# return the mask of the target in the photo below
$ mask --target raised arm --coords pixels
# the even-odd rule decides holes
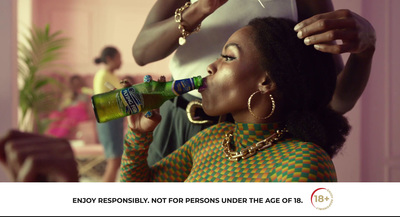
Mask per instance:
[[[192,165],[191,154],[191,150],[190,146],[186,145],[183,146],[169,155],[153,166],[149,168],[147,161],[147,153],[151,142],[153,138],[151,132],[143,133],[136,131],[129,130],[126,136],[124,144],[124,151],[121,164],[121,173],[120,180],[123,182],[149,182],[147,181],[163,182],[167,181],[172,182],[185,181],[191,171]]]
[[[141,112],[127,117],[128,125],[129,130],[125,136],[124,145],[124,150],[121,163],[121,173],[120,177],[122,182],[142,181],[184,181],[189,174],[191,169],[191,157],[189,148],[181,148],[162,160],[161,162],[150,168],[147,162],[148,149],[153,139],[153,132],[161,120],[161,116],[159,113],[158,109],[156,109],[145,113]],[[158,80],[160,82],[165,82],[165,77],[161,76]],[[125,87],[132,85],[127,81],[122,85]],[[144,80],[152,79],[146,76]]]
[[[373,54],[375,50],[375,44],[376,40],[375,31],[371,24],[366,19],[351,11],[346,9],[333,11],[333,7],[331,1],[323,0],[325,1],[297,0],[300,20],[305,19],[294,28],[298,33],[298,37],[304,40],[307,45],[313,45],[318,51],[336,54],[351,53],[344,67],[342,65],[340,55],[336,56],[338,69],[340,72],[337,79],[337,84],[334,95],[330,104],[334,110],[342,114],[347,112],[352,109],[363,92],[369,79]],[[336,40],[342,41],[342,43],[336,44]]]
[[[157,1],[149,13],[143,26],[133,46],[132,50],[133,56],[137,64],[142,66],[162,59],[171,54],[179,46],[178,41],[179,37],[181,37],[181,33],[178,29],[178,23],[175,22],[175,11],[186,3],[186,0],[164,0],[160,1]],[[183,25],[186,31],[191,32],[209,15],[225,3],[228,1],[226,0],[200,0],[183,11],[182,16]]]

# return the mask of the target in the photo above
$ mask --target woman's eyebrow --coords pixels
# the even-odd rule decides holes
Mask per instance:
[[[225,52],[229,47],[233,47],[231,46],[238,48],[236,49],[240,50],[240,46],[236,43],[228,43],[230,44],[226,44],[224,48]]]

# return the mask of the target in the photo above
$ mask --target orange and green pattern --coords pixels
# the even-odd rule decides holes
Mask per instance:
[[[234,143],[238,150],[255,143],[269,136],[278,129],[278,124],[268,124],[220,123],[200,132],[180,148],[150,168],[147,163],[147,152],[152,139],[152,133],[142,134],[129,131],[126,136],[121,169],[121,181],[167,181],[172,182],[176,181],[199,182],[295,182],[318,181],[336,181],[336,172],[332,161],[325,151],[317,145],[312,143],[291,139],[280,140],[273,147],[260,151],[255,155],[247,159],[237,161],[230,161],[224,156],[221,144],[226,134],[230,131],[234,130]]]

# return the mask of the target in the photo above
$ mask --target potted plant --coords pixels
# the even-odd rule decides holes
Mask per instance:
[[[52,89],[61,87],[56,79],[43,74],[44,70],[52,68],[56,66],[55,62],[61,58],[62,50],[66,45],[68,39],[61,36],[61,31],[51,33],[49,25],[47,25],[43,28],[41,28],[34,26],[30,29],[28,35],[24,35],[25,43],[19,41],[18,48],[18,80],[20,97],[19,98],[19,107],[20,111],[19,128],[24,131],[43,133],[49,122],[42,118],[43,114],[48,113],[54,106],[59,98],[55,95],[55,91],[51,91]]]

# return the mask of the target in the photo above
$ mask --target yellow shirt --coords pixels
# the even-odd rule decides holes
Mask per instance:
[[[94,94],[98,94],[111,91],[110,90],[110,89],[105,86],[105,82],[108,82],[112,84],[116,89],[122,88],[122,86],[120,83],[120,79],[115,75],[109,72],[109,71],[105,69],[101,69],[94,75],[93,88]]]

